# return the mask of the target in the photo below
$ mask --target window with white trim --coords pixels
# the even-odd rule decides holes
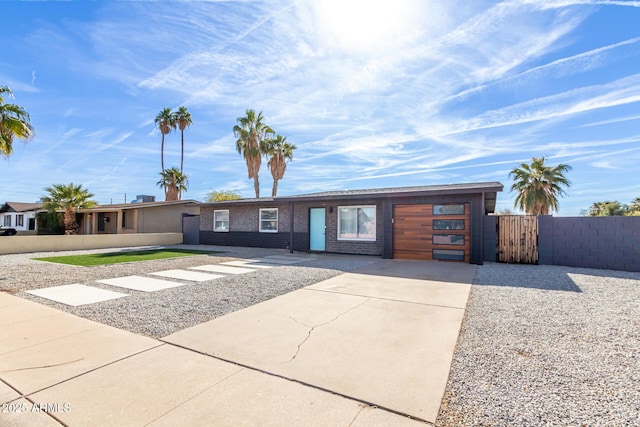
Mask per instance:
[[[259,231],[263,232],[278,233],[278,208],[260,208]]]
[[[5,215],[4,218],[4,226],[10,227],[11,225],[11,215]]]
[[[229,232],[229,210],[214,210],[214,232]]]
[[[351,240],[372,241],[376,240],[376,205],[368,205],[366,206],[360,206],[338,207],[338,240]]]
[[[23,214],[20,214],[16,215],[16,226],[19,227],[23,227],[24,225],[24,216]]]

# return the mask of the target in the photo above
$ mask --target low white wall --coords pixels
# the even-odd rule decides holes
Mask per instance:
[[[144,246],[182,244],[183,240],[183,233],[141,233],[139,234],[113,234],[91,235],[65,235],[11,236],[0,236],[0,254],[7,254],[75,250],[109,248]]]

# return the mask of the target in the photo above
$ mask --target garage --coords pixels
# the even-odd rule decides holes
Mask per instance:
[[[402,259],[427,260],[440,260],[470,262],[471,234],[470,207],[470,203],[453,203],[435,204],[393,205],[393,258]]]

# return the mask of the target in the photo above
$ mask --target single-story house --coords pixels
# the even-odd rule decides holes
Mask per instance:
[[[14,229],[19,232],[23,233],[36,232],[37,228],[36,213],[42,209],[42,203],[5,202],[0,209],[0,226]]]
[[[79,234],[115,234],[138,233],[154,233],[183,232],[183,216],[199,216],[200,202],[193,200],[179,200],[177,201],[159,201],[104,205],[100,205],[87,209],[79,209],[77,217],[79,225]]]
[[[215,202],[200,205],[199,244],[246,246],[272,248],[287,248],[293,251],[362,254],[393,258],[428,260],[453,260],[482,265],[483,255],[483,216],[495,211],[497,192],[504,190],[500,182],[474,183],[322,192],[303,195]]]

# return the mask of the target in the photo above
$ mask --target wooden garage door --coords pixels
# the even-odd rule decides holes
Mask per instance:
[[[469,203],[459,204],[438,204],[396,205],[393,209],[393,258],[424,260],[454,260],[470,262],[470,208]]]

